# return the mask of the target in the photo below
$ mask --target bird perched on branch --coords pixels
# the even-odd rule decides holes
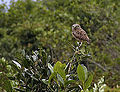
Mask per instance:
[[[73,24],[72,27],[72,33],[73,37],[77,40],[82,44],[82,41],[87,41],[88,45],[90,42],[90,40],[87,34],[81,27],[79,24]]]

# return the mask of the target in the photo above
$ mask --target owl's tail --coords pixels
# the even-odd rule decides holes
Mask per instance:
[[[89,40],[88,38],[87,43],[90,44],[91,42],[90,38]]]

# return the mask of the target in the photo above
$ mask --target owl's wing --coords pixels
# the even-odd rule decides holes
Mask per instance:
[[[82,29],[75,31],[73,31],[73,36],[80,41],[83,40],[84,41],[88,41],[89,43],[89,37],[88,37],[86,32]]]
[[[78,32],[80,32],[81,36],[80,38],[85,41],[89,42],[90,40],[86,32],[82,29]]]

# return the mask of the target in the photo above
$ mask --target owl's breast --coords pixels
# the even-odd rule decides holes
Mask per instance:
[[[77,31],[72,31],[72,33],[73,37],[77,40],[80,40],[80,35],[75,32]]]

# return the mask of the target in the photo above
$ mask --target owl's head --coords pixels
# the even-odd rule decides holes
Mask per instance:
[[[72,30],[76,30],[81,28],[82,27],[78,24],[73,24],[72,26]]]

